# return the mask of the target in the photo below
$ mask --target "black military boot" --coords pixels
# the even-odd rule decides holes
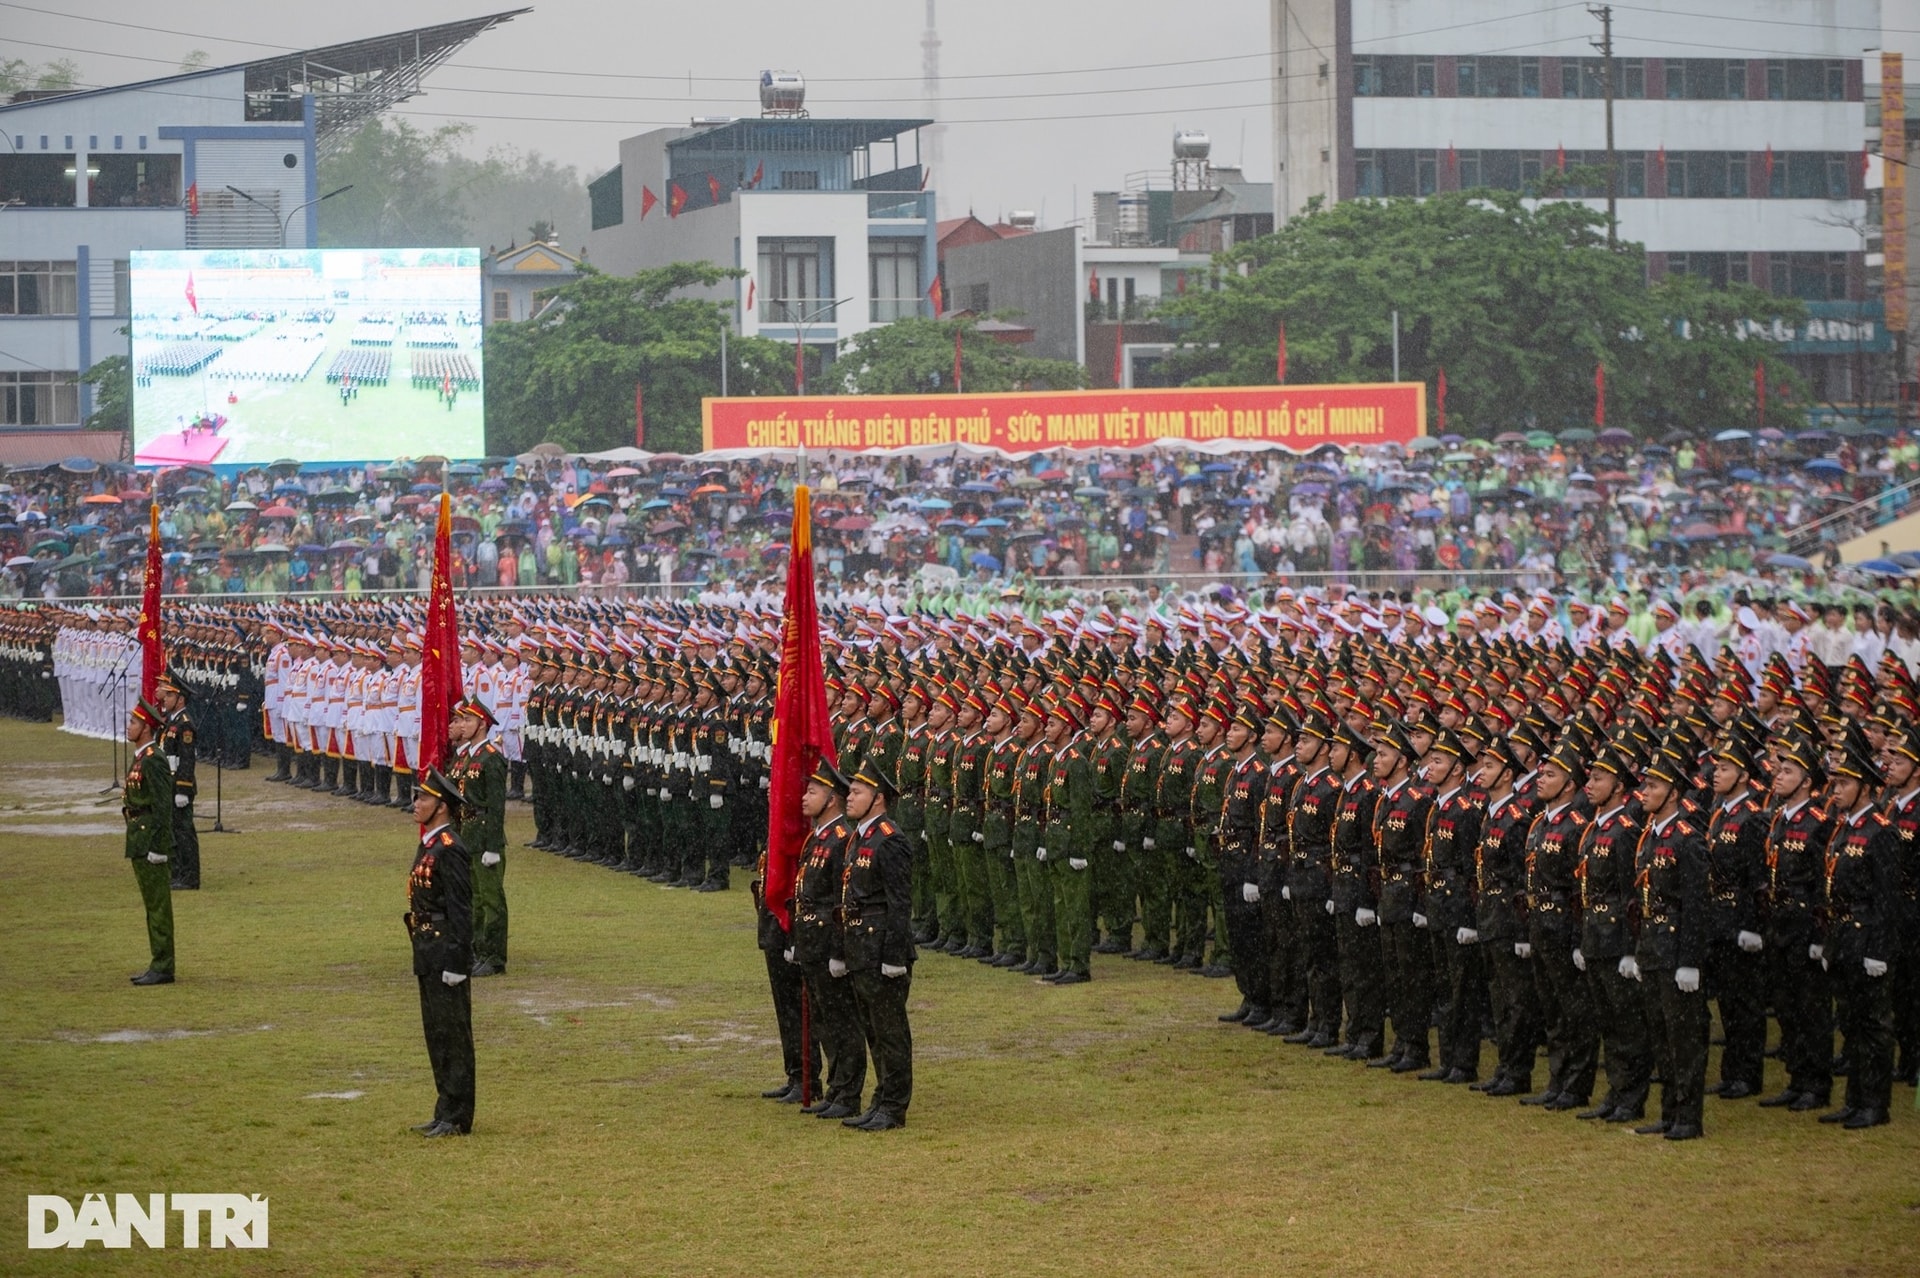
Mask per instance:
[[[390,806],[392,802],[392,791],[393,771],[391,767],[382,765],[376,768],[375,789],[371,800],[375,805]]]
[[[525,801],[526,797],[525,786],[527,771],[524,761],[509,761],[509,790],[507,796],[509,800]]]
[[[272,747],[276,763],[276,771],[265,779],[271,782],[286,782],[291,780],[290,770],[291,754],[290,748],[282,744],[276,744]]]

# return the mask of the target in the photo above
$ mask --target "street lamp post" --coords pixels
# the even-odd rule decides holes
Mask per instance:
[[[835,312],[840,305],[849,303],[854,299],[850,297],[826,303],[796,319],[790,318],[788,322],[793,324],[796,330],[796,377],[795,394],[804,394],[804,342],[807,325],[825,315]],[[788,301],[785,305],[791,311],[792,303]]]
[[[278,219],[278,214],[263,202],[250,194],[228,183],[226,189],[247,201],[260,207],[276,217],[280,222],[281,239],[280,248],[285,249],[292,218],[302,211],[353,189],[353,184],[346,185],[298,205],[286,215],[284,219]]]

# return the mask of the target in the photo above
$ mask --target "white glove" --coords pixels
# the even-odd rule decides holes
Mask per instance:
[[[1142,838],[1142,845],[1145,850],[1154,850],[1156,845],[1154,839],[1149,837]]]
[[[176,793],[174,796],[174,806],[177,808],[183,808],[187,807],[190,801],[190,796],[184,793]]]
[[[1116,840],[1111,843],[1112,850],[1117,853],[1125,853],[1124,841]]]
[[[165,756],[166,761],[170,772],[177,773],[179,769],[179,756],[170,754]]]
[[[1586,958],[1580,949],[1576,948],[1571,952],[1571,960],[1576,969],[1582,972],[1587,970]]]
[[[1416,928],[1426,929],[1429,925],[1429,920],[1424,914],[1414,913],[1411,917],[1411,921]]]
[[[667,802],[671,800],[671,792],[668,788],[663,788],[658,791],[658,798],[663,802]]]
[[[1681,992],[1690,994],[1698,992],[1700,985],[1700,974],[1698,968],[1688,967],[1681,967],[1676,970],[1674,976],[1676,985]]]
[[[1077,871],[1085,871],[1088,867],[1087,859],[1081,858],[1070,857],[1068,861],[1070,869]]]
[[[716,794],[712,794],[709,801],[711,809],[718,810],[722,809],[724,805],[723,796]]]
[[[847,964],[841,959],[833,958],[829,960],[828,968],[830,976],[834,978],[844,978],[848,972]]]
[[[908,969],[903,965],[898,965],[882,963],[879,970],[883,978],[896,979],[906,975]]]
[[[1823,945],[1818,944],[1811,944],[1808,948],[1808,956],[1810,960],[1817,961],[1822,961],[1824,957]]]
[[[770,778],[763,776],[759,778],[758,782],[760,790],[770,790]]]
[[[611,776],[602,777],[603,785],[611,787],[613,779]]]
[[[146,856],[147,861],[152,864],[164,864],[169,860],[168,856],[160,854],[149,852]]]
[[[795,952],[794,948],[790,947],[783,951],[782,956],[784,960],[789,963],[795,963]]]
[[[1618,966],[1618,972],[1621,977],[1638,981],[1642,979],[1636,958],[1631,955],[1621,957]]]
[[[622,790],[629,793],[635,789],[635,779],[629,775],[622,778]]]
[[[1885,976],[1888,970],[1888,964],[1884,961],[1871,958],[1864,958],[1863,963],[1865,974],[1871,978],[1879,978]]]
[[[1261,898],[1260,890],[1257,884],[1249,882],[1242,884],[1241,892],[1244,902],[1250,904],[1258,903]]]
[[[441,978],[444,984],[450,987],[455,987],[469,979],[467,974],[448,971],[443,971]]]
[[[1291,901],[1290,886],[1283,885],[1281,889],[1281,899],[1284,901]]]
[[[975,831],[971,833],[972,842],[984,844],[984,833],[981,831]]]
[[[1356,925],[1363,928],[1375,925],[1377,921],[1377,914],[1373,910],[1361,907],[1356,909],[1354,916]]]
[[[923,830],[919,836],[923,844],[926,844],[930,846],[930,836]]]
[[[1532,952],[1530,943],[1526,942],[1516,942],[1513,947],[1513,951],[1516,957],[1523,959],[1530,959]]]
[[[1746,953],[1758,953],[1762,951],[1764,944],[1763,938],[1758,934],[1743,930],[1737,933],[1736,942],[1739,948]]]
[[[500,853],[489,851],[482,854],[481,859],[482,866],[490,867],[499,864],[502,859]]]
[[[1479,939],[1476,929],[1463,927],[1457,929],[1455,937],[1457,945],[1465,945],[1476,944]]]
[[[1038,861],[1045,862],[1047,858],[1047,850],[1044,846],[1036,848],[1035,854]]]
[[[1326,913],[1330,916],[1334,915],[1337,911],[1335,903],[1331,900],[1326,900],[1325,905]]]

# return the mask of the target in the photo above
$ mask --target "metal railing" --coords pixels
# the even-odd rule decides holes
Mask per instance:
[[[1795,528],[1788,536],[1788,548],[1792,553],[1801,554],[1819,547],[1825,542],[1842,540],[1884,525],[1912,511],[1915,490],[1920,488],[1920,475],[1905,482],[1885,489],[1868,497],[1839,508]]]

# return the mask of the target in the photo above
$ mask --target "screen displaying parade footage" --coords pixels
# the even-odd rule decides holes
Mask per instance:
[[[141,465],[351,461],[438,454],[459,458],[483,456],[481,273],[477,248],[402,249],[150,251],[133,253],[130,264],[133,407],[136,459]]]

